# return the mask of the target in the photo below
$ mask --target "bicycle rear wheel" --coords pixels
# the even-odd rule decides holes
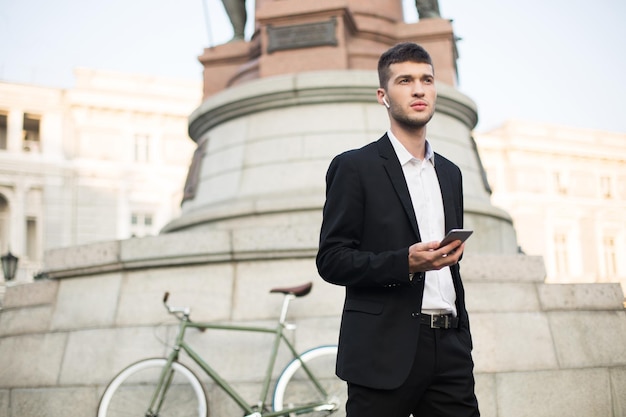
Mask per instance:
[[[177,362],[172,362],[171,373],[171,383],[162,400],[162,404],[158,413],[148,409],[152,398],[156,390],[160,375],[167,362],[166,358],[155,358],[139,361],[122,370],[109,384],[105,390],[99,404],[97,417],[207,417],[207,397],[199,380],[189,368]]]
[[[303,414],[310,417],[325,416],[341,417],[345,416],[345,405],[347,397],[347,390],[345,382],[339,379],[335,373],[337,346],[320,346],[305,352],[300,356],[301,360],[295,359],[289,363],[278,379],[274,393],[273,406],[275,412],[315,402],[324,401],[335,406],[333,410],[327,410],[313,411]],[[326,392],[326,396],[320,392],[303,368],[301,361],[303,362]]]

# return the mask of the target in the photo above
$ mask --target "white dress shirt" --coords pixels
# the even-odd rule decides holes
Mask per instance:
[[[414,157],[408,151],[389,130],[387,133],[401,165],[408,188],[415,213],[422,242],[441,241],[445,234],[445,219],[441,191],[434,165],[435,163],[434,152],[429,142],[426,140],[425,158],[421,160]],[[422,304],[422,312],[429,314],[444,314],[451,313],[456,317],[456,294],[453,283],[450,268],[446,267],[439,270],[425,272],[425,286]]]

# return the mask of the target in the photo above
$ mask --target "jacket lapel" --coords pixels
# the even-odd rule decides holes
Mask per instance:
[[[386,134],[377,142],[378,146],[379,154],[383,161],[383,165],[388,175],[393,187],[399,198],[416,236],[420,242],[421,240],[418,227],[408,188],[406,182],[402,168],[388,136]]]
[[[435,169],[439,183],[443,201],[445,224],[445,232],[457,227],[453,188],[450,179],[450,175],[447,174],[445,164],[438,163],[439,155],[435,154]]]

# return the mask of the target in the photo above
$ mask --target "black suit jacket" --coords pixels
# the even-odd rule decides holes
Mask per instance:
[[[337,156],[331,163],[327,173],[326,202],[324,206],[319,249],[316,261],[320,276],[330,283],[345,286],[346,294],[340,333],[336,375],[347,381],[372,388],[393,389],[401,385],[408,376],[416,352],[420,325],[416,313],[420,313],[424,287],[424,273],[417,274],[411,283],[408,277],[408,247],[421,240],[413,207],[402,169],[388,136],[384,137],[360,149],[349,151]],[[435,153],[435,167],[443,198],[446,231],[463,226],[463,198],[461,173],[457,165]],[[470,345],[469,326],[464,299],[464,292],[457,263],[451,269],[457,297],[457,309],[460,320],[460,331],[466,331]]]

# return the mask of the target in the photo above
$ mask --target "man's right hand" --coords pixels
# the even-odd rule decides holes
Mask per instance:
[[[419,242],[414,244],[409,247],[408,260],[410,273],[423,272],[433,270],[439,270],[445,267],[457,264],[464,250],[464,243],[458,240],[456,240],[445,246],[439,247],[439,241],[425,242]]]

